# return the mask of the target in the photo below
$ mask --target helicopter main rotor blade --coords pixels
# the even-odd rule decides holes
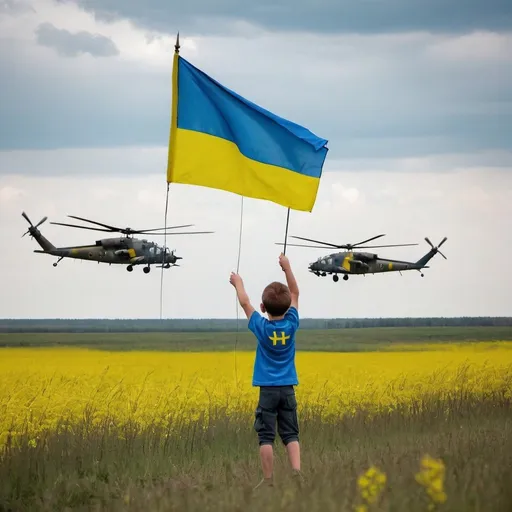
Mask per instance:
[[[393,244],[391,245],[359,246],[355,248],[358,249],[379,248],[396,247],[411,246],[415,246],[419,244]],[[297,247],[320,248],[324,249],[328,249],[328,247],[322,246],[309,245],[301,244],[290,244],[286,243],[287,246]],[[285,244],[283,243],[275,243],[275,245],[277,245],[284,246]]]
[[[307,241],[316,243],[323,244],[330,247],[336,248],[340,248],[343,246],[328,243],[326,242],[311,239],[295,236],[291,236],[291,238],[293,238]]]
[[[76,216],[70,215],[68,215],[68,217],[87,222],[107,228],[112,231],[121,231],[122,229],[123,228],[119,228],[105,224]]]
[[[179,228],[190,227],[194,224],[177,226],[172,226],[160,228],[147,229],[137,230],[129,228],[121,228],[90,220],[85,218],[80,217],[71,215],[68,215],[68,217],[98,225],[108,229],[109,231],[113,231],[122,233],[127,234],[139,234],[148,233],[154,231],[159,231],[169,229],[175,229]]]
[[[194,225],[192,224],[188,225],[174,226],[169,226],[166,228],[158,228],[139,230],[133,230],[130,232],[136,234],[139,233],[145,233],[169,229],[175,229],[187,227],[191,227]]]
[[[416,243],[414,244],[402,244],[382,245],[363,246],[359,246],[355,247],[356,249],[371,248],[377,248],[396,247],[413,246],[417,246],[418,244]]]
[[[50,224],[60,225],[64,226],[77,228],[91,230],[105,232],[112,232],[112,230],[108,229],[93,228],[93,227],[86,226],[82,226],[71,224],[55,222],[50,222]]]
[[[386,235],[384,233],[379,235],[375,236],[363,241],[359,242],[355,244],[340,244],[338,245],[325,242],[301,237],[293,236],[291,237],[298,239],[316,243],[324,244],[326,246],[341,249],[343,248],[348,249],[353,249],[358,248],[363,244],[381,237]]]
[[[199,231],[197,232],[180,232],[160,233],[147,233],[151,236],[158,235],[180,235],[199,234],[204,234],[215,233],[212,231]]]
[[[381,234],[379,235],[378,235],[363,241],[355,244],[346,244],[352,246],[350,247],[355,247],[363,244],[381,237],[385,236],[385,234]]]
[[[287,243],[286,246],[297,247],[317,248],[324,249],[329,249],[329,247],[321,246],[310,245],[300,244],[293,244]],[[275,243],[275,245],[283,246],[286,244],[282,243]]]

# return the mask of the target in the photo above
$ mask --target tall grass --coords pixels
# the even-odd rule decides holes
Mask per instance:
[[[357,480],[369,467],[375,466],[386,475],[386,484],[376,504],[367,509],[402,511],[428,510],[429,496],[415,478],[424,455],[440,458],[445,468],[444,490],[448,499],[438,507],[443,510],[510,511],[512,506],[512,420],[509,390],[503,388],[484,397],[455,392],[444,397],[432,395],[417,399],[417,407],[370,414],[362,410],[334,421],[323,421],[320,409],[300,410],[302,454],[305,480],[301,488],[290,477],[284,450],[280,444],[276,444],[275,488],[259,491],[252,491],[260,476],[256,436],[252,428],[252,414],[242,413],[237,417],[225,415],[220,408],[209,418],[201,417],[191,422],[184,415],[169,418],[168,424],[140,425],[128,422],[118,426],[114,418],[104,417],[100,423],[93,421],[94,410],[89,410],[78,423],[60,423],[57,431],[44,432],[36,442],[29,434],[8,441],[2,449],[0,459],[0,510],[167,510],[220,510],[349,511],[364,503]]]

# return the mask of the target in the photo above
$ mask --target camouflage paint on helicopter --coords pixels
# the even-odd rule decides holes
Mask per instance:
[[[176,255],[166,247],[145,239],[134,238],[133,234],[166,235],[180,235],[214,233],[209,231],[203,232],[167,232],[166,229],[174,229],[191,226],[192,225],[175,226],[142,230],[133,230],[129,228],[120,228],[74,216],[70,217],[101,226],[101,228],[54,222],[50,223],[53,224],[105,232],[117,232],[124,233],[125,237],[107,238],[97,240],[92,244],[80,246],[56,247],[43,236],[38,227],[46,221],[47,216],[34,226],[24,211],[22,215],[30,225],[27,232],[23,235],[30,234],[43,249],[33,251],[37,253],[47,254],[58,257],[58,261],[53,263],[54,268],[64,258],[68,258],[92,261],[102,263],[126,265],[129,272],[133,270],[133,265],[145,265],[142,270],[147,274],[153,264],[166,269],[176,265],[176,261],[183,258]]]
[[[404,244],[373,246],[362,246],[366,243],[386,235],[382,234],[355,244],[347,244],[337,245],[311,239],[294,236],[293,238],[321,244],[317,245],[286,244],[289,246],[317,248],[331,248],[346,249],[346,251],[332,253],[328,255],[319,257],[315,262],[309,263],[308,270],[318,276],[332,275],[335,282],[339,280],[338,274],[342,274],[344,280],[348,280],[349,275],[360,275],[390,272],[400,272],[408,270],[418,270],[423,278],[422,269],[429,268],[426,264],[438,253],[447,258],[438,249],[447,240],[446,236],[435,248],[427,237],[426,242],[431,246],[431,250],[415,262],[383,258],[374,253],[357,251],[353,249],[411,246],[419,244]]]

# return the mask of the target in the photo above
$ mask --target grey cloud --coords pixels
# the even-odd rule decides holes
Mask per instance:
[[[37,41],[40,45],[55,49],[60,55],[68,57],[75,57],[84,53],[88,53],[95,57],[111,57],[119,54],[119,50],[110,38],[98,34],[94,34],[84,31],[73,33],[63,29],[59,29],[49,23],[41,23],[36,30]]]
[[[505,30],[512,28],[512,3],[508,0],[450,0],[368,0],[364,1],[342,0],[279,0],[242,1],[238,0],[189,0],[185,1],[167,0],[149,0],[142,2],[135,0],[63,0],[76,2],[99,18],[108,21],[118,18],[129,18],[141,26],[166,32],[179,30],[191,33],[226,33],[233,29],[232,22],[241,20],[271,30],[288,30],[334,33],[383,33],[413,31],[424,31],[441,33],[470,31],[478,29]]]
[[[256,41],[221,39],[198,40],[198,53],[189,60],[241,94],[279,114],[307,126],[319,135],[329,139],[329,160],[341,158],[389,158],[486,151],[512,151],[512,143],[508,128],[512,123],[512,67],[506,62],[492,59],[452,60],[432,57],[428,50],[443,38],[399,36],[345,38],[312,36],[306,39],[289,35],[264,37]],[[11,44],[9,51],[0,49],[0,63],[8,79],[0,81],[0,96],[10,100],[0,103],[0,149],[48,149],[68,147],[166,146],[168,142],[170,105],[170,68],[150,67],[135,63],[94,61],[87,73],[81,71],[79,80],[75,78],[73,68],[55,65],[50,74],[44,65],[36,66],[18,55],[28,54],[24,45]],[[299,44],[303,45],[300,53],[295,50]],[[230,60],[225,58],[229,48]]]

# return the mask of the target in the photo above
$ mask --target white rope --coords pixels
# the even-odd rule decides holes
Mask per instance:
[[[166,201],[165,206],[164,232],[164,249],[162,259],[161,277],[160,290],[160,320],[162,320],[163,304],[163,280],[164,268],[166,253],[166,240],[167,218],[168,207],[169,191],[169,183],[167,183]]]
[[[238,379],[237,356],[237,347],[239,335],[239,306],[237,294],[235,289],[236,318],[237,326],[234,349],[235,369],[235,381],[238,386]],[[239,234],[238,253],[237,264],[237,268],[236,273],[239,273],[241,253],[242,241],[243,219],[243,214],[244,198],[242,195],[241,200],[240,219]]]

